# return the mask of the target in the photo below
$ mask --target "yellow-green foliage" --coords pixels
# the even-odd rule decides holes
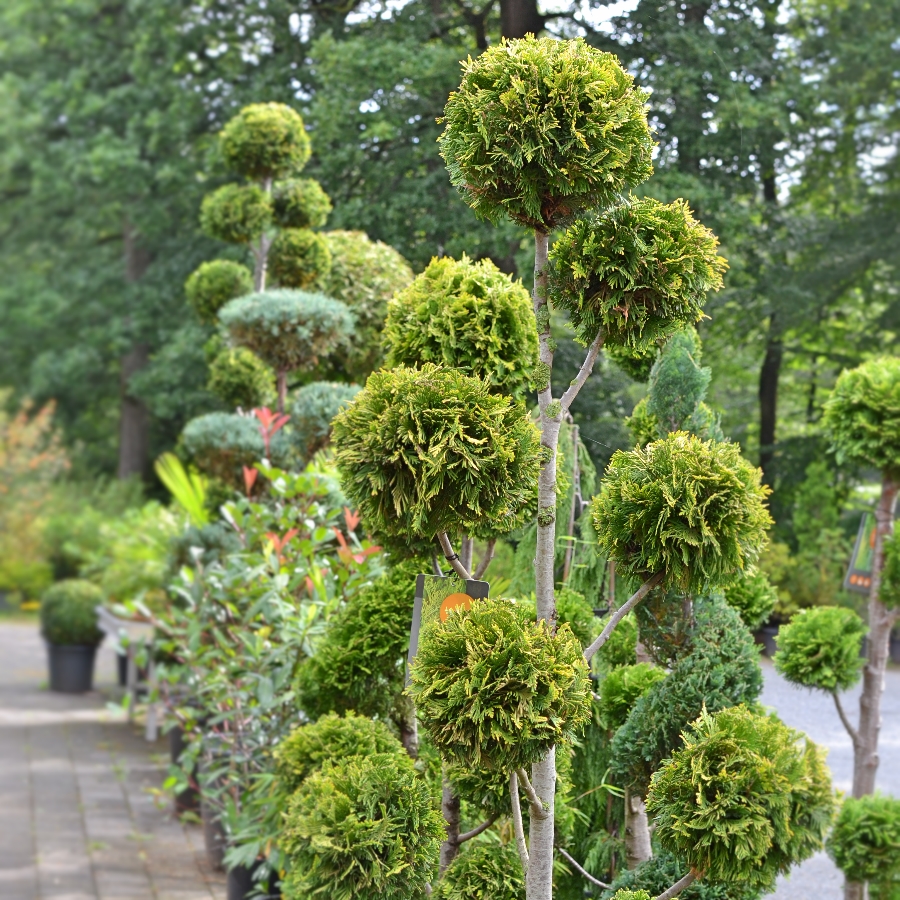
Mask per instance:
[[[226,346],[216,356],[210,365],[207,389],[232,409],[241,408],[248,411],[254,408],[271,405],[275,398],[275,375],[271,368],[251,351],[243,347],[231,348]]]
[[[300,171],[309,159],[311,149],[301,116],[288,106],[278,103],[259,103],[245,107],[225,125],[220,134],[220,147],[226,164],[245,178],[259,181],[290,176]]]
[[[478,843],[473,845],[467,844],[447,869],[432,895],[435,900],[519,900],[524,895],[525,880],[518,854],[513,843]]]
[[[282,228],[310,229],[323,227],[332,209],[331,201],[318,182],[312,179],[303,179],[290,179],[276,183],[273,187],[272,200],[274,222]]]
[[[594,615],[593,608],[583,595],[567,586],[563,586],[556,591],[556,601],[557,621],[561,624],[567,624],[583,647],[587,647],[602,629],[602,624]],[[536,606],[534,593],[529,598],[517,601],[533,618],[536,614]]]
[[[666,677],[666,671],[649,663],[640,663],[614,668],[603,680],[600,687],[600,699],[598,703],[598,709],[600,724],[609,731],[614,731],[623,725],[634,704],[652,685]]]
[[[271,224],[272,210],[271,199],[262,189],[255,185],[228,184],[205,196],[201,206],[200,221],[202,230],[209,236],[229,243],[246,244],[255,241]]]
[[[874,900],[890,900],[888,890],[892,883],[900,879],[900,799],[877,794],[858,798],[848,798],[844,801],[827,844],[828,852],[850,882],[871,882],[869,894]],[[872,889],[877,885],[886,887],[883,895]]]
[[[383,339],[388,367],[429,362],[459,368],[467,374],[485,378],[495,388],[522,400],[531,389],[531,379],[537,358],[538,340],[531,298],[520,282],[503,273],[488,259],[473,262],[464,256],[458,261],[448,257],[433,260],[424,272],[389,302]]]
[[[268,256],[269,272],[280,287],[303,289],[311,286],[328,272],[332,264],[331,253],[323,236],[306,228],[285,228],[279,232],[273,241]]]
[[[492,394],[488,383],[457,371],[427,364],[420,369],[403,367],[373,373],[352,404],[335,418],[333,427],[336,461],[347,496],[360,511],[368,529],[380,534],[431,539],[438,533],[492,529],[501,534],[521,525],[533,502],[542,454],[537,430],[524,409],[509,398]]]
[[[593,501],[593,516],[601,546],[615,562],[618,574],[641,581],[656,573],[664,573],[663,585],[695,593],[726,582],[755,561],[766,543],[766,530],[772,522],[763,504],[769,490],[760,484],[760,471],[742,458],[737,444],[702,440],[678,431],[645,447],[627,452],[617,451],[611,459],[601,492]]]
[[[769,619],[778,601],[778,592],[764,573],[754,568],[738,576],[735,580],[724,586],[724,595],[728,604],[738,611],[744,624],[751,630],[757,629]]]
[[[580,39],[563,41],[529,36],[521,40],[504,41],[464,64],[461,85],[446,103],[440,146],[453,183],[479,216],[496,221],[506,216],[528,227],[548,230],[573,219],[581,210],[609,203],[623,190],[647,180],[652,171],[651,156],[653,145],[646,118],[646,93],[633,86],[633,78],[622,69],[614,55],[596,50]]]
[[[97,606],[102,605],[104,598],[102,590],[90,581],[75,579],[70,579],[54,583],[43,595],[40,609],[41,633],[49,643],[59,645],[98,645],[104,636],[98,625]]]
[[[553,635],[544,621],[537,622],[522,608],[505,600],[486,600],[475,603],[469,611],[451,614],[445,622],[432,626],[423,636],[412,668],[410,691],[415,701],[419,720],[442,755],[468,765],[482,766],[507,772],[542,759],[553,745],[572,741],[590,717],[590,683],[580,644],[565,624]]]
[[[228,301],[249,293],[253,290],[252,272],[242,264],[229,260],[214,260],[201,264],[188,278],[185,284],[185,292],[188,301],[200,320],[208,324],[215,323],[218,312]]]
[[[575,223],[554,243],[551,253],[550,299],[555,307],[568,311],[579,339],[587,345],[602,331],[605,343],[647,350],[683,327],[700,321],[707,291],[720,289],[726,264],[717,254],[717,237],[693,218],[686,202],[679,200],[667,205],[650,198],[633,199]]]
[[[620,889],[613,895],[612,900],[651,900],[651,896],[648,892],[643,890],[633,891],[626,889]]]

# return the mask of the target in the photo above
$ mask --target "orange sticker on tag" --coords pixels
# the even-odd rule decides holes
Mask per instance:
[[[450,595],[445,598],[440,607],[439,614],[442,622],[446,621],[451,610],[461,608],[468,610],[474,601],[472,597],[465,593],[459,592]]]

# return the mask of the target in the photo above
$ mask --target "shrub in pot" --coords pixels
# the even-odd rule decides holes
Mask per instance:
[[[81,693],[92,689],[94,663],[96,650],[104,635],[98,626],[96,608],[103,600],[102,590],[90,581],[71,579],[55,583],[44,594],[40,608],[41,630],[48,646],[51,690],[67,693]]]

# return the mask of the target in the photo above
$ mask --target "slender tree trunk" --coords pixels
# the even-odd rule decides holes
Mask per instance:
[[[470,537],[463,537],[461,541],[460,552],[460,561],[467,571],[472,572],[473,568],[474,539]]]
[[[442,810],[446,824],[447,836],[440,849],[439,874],[442,877],[446,869],[459,852],[460,802],[459,796],[455,794],[445,771],[443,782],[442,795]]]
[[[625,793],[625,837],[626,869],[631,870],[652,857],[650,833],[646,809],[643,799],[626,788]]]
[[[530,32],[537,37],[544,28],[545,17],[540,14],[538,9],[537,0],[500,0],[501,28],[502,36],[508,38],[521,38]]]
[[[287,371],[282,369],[277,372],[276,378],[277,396],[277,412],[284,414],[287,390]]]
[[[760,409],[759,460],[763,473],[763,480],[771,486],[774,480],[774,470],[773,466],[776,436],[777,412],[777,402],[780,372],[783,359],[783,345],[774,313],[770,320],[769,333],[764,360],[760,371],[759,390],[759,399]]]

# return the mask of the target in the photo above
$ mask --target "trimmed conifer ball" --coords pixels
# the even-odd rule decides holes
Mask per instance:
[[[326,274],[331,266],[331,254],[325,239],[319,234],[304,228],[291,228],[281,230],[274,239],[268,254],[268,268],[273,278],[280,287],[302,289],[309,287]]]
[[[249,179],[260,181],[282,178],[298,173],[308,161],[311,151],[310,142],[300,115],[288,106],[278,103],[261,103],[247,106],[226,124],[220,134],[220,145],[225,162],[230,168]]]
[[[846,691],[858,682],[865,661],[860,657],[861,641],[867,630],[866,625],[857,613],[844,607],[817,607],[799,611],[787,625],[781,627],[776,639],[777,651],[773,659],[776,670],[793,683],[830,692]]]
[[[684,432],[678,432],[629,452],[617,451],[609,462],[601,493],[592,500],[593,518],[601,547],[615,562],[618,574],[643,582],[656,573],[663,573],[662,586],[694,593],[726,583],[747,566],[754,564],[766,542],[766,532],[772,521],[764,505],[769,489],[761,484],[761,471],[742,458],[737,444],[703,440]]]
[[[214,260],[201,264],[189,277],[185,284],[185,291],[188,302],[194,310],[200,320],[207,324],[215,323],[218,312],[228,301],[252,292],[253,288],[253,280],[251,271],[243,264],[229,260]]]
[[[279,227],[286,228],[316,229],[323,226],[333,208],[330,199],[316,180],[305,179],[290,179],[278,182],[273,187],[272,199],[274,220]]]
[[[650,351],[675,332],[700,320],[707,292],[721,288],[726,261],[717,254],[718,241],[714,234],[694,219],[686,202],[681,199],[667,205],[651,198],[633,199],[575,222],[554,244],[550,254],[551,263],[549,292],[552,305],[569,313],[577,338],[587,346],[602,331],[605,345],[626,347],[636,351]]]
[[[651,156],[653,145],[646,117],[646,92],[637,89],[614,55],[592,48],[583,39],[561,40],[529,36],[519,40],[506,40],[463,64],[463,81],[446,103],[440,147],[453,183],[478,216],[495,222],[506,216],[523,225],[544,231],[563,225],[585,209],[608,204],[621,192],[646,180],[652,172]]]
[[[352,316],[341,302],[317,294],[284,289],[252,294],[229,302],[219,313],[219,319],[228,330],[235,342],[250,349],[276,370],[290,371],[315,367],[319,357],[329,352],[352,328]]]
[[[538,354],[537,329],[530,295],[520,282],[503,273],[489,260],[473,262],[464,255],[460,261],[447,257],[433,259],[425,271],[388,303],[383,339],[387,367],[432,363],[458,368],[465,373],[486,379],[494,389],[521,399],[529,392]]]
[[[868,883],[873,896],[877,893],[871,890],[877,885],[888,888],[900,878],[900,799],[876,794],[862,797],[845,799],[827,843],[828,853],[850,882]]]
[[[735,580],[724,586],[725,601],[738,612],[747,628],[755,631],[769,619],[778,600],[778,592],[764,573],[754,568],[742,574]]]
[[[271,225],[272,209],[270,197],[256,185],[245,185],[229,184],[221,187],[204,198],[201,207],[200,222],[202,230],[209,236],[228,243],[245,244],[255,241]]]
[[[822,750],[802,734],[784,725],[773,715],[760,715],[740,705],[711,715],[704,711],[683,736],[684,745],[652,776],[646,807],[657,824],[655,836],[663,848],[683,858],[687,865],[711,879],[766,889],[774,886],[775,878],[822,848],[834,811],[834,798]]]
[[[896,477],[900,476],[900,357],[883,357],[868,361],[855,369],[842,372],[824,408],[823,422],[831,437],[838,461],[872,466],[884,472],[891,472]]]
[[[275,374],[270,367],[251,351],[243,347],[231,348],[226,346],[216,356],[210,365],[207,389],[229,407],[234,410],[239,407],[247,411],[274,403],[275,399]]]
[[[480,528],[492,528],[501,534],[521,525],[532,506],[542,456],[539,433],[525,410],[509,398],[492,394],[486,381],[426,363],[421,369],[402,367],[373,373],[353,402],[333,420],[336,461],[347,496],[360,511],[367,528],[377,533],[404,538],[421,537],[429,541],[441,532],[470,533]]]
[[[333,419],[360,391],[360,386],[334,382],[318,381],[302,387],[295,393],[290,408],[290,421],[292,440],[303,458],[308,460],[330,443]]]
[[[505,600],[482,600],[464,612],[450,614],[445,622],[434,625],[424,634],[411,670],[411,690],[419,719],[435,747],[446,757],[470,765],[507,772],[540,761],[554,745],[572,741],[591,716],[591,686],[580,644],[566,625],[560,626],[555,636],[544,621],[535,622],[527,611]]]
[[[525,879],[518,853],[513,843],[471,843],[463,846],[459,855],[453,860],[436,886],[432,896],[436,900],[519,900],[525,892]]]

